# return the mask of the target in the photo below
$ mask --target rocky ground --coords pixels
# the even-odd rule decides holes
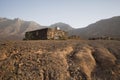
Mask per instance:
[[[63,41],[65,40],[61,41],[0,41],[0,80],[120,80],[120,41],[115,41],[101,40],[95,41],[73,40],[69,40]]]

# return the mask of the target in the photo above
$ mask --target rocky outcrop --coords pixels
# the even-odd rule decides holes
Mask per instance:
[[[27,41],[7,42],[0,42],[0,56],[1,54],[0,61],[0,80],[48,80],[119,80],[120,78],[120,53],[119,55],[120,49],[120,42],[118,41],[88,41],[70,40],[68,41]]]

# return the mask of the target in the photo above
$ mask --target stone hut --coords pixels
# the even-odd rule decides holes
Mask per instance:
[[[54,40],[67,39],[67,32],[60,30],[60,28],[58,27],[54,27],[56,28],[46,28],[38,30],[30,31],[25,33],[25,40]]]

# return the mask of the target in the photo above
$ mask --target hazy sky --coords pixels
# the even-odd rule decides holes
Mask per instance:
[[[109,18],[115,16],[120,16],[120,0],[0,0],[0,17],[4,17],[13,19],[18,17],[24,20],[35,21],[41,25],[46,25],[44,26],[50,25],[57,22],[63,22],[68,24],[72,26],[72,27],[79,28],[84,27],[101,19]]]

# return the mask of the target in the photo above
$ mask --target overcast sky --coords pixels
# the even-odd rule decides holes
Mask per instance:
[[[95,22],[101,19],[109,18],[115,16],[120,16],[120,0],[0,0],[0,17],[4,17],[13,19],[14,18],[20,18],[24,20],[30,21],[34,21],[40,24],[41,25],[43,25],[47,26],[53,24],[53,23],[62,22],[66,23],[70,25],[75,28],[78,28],[85,27],[90,24]]]

